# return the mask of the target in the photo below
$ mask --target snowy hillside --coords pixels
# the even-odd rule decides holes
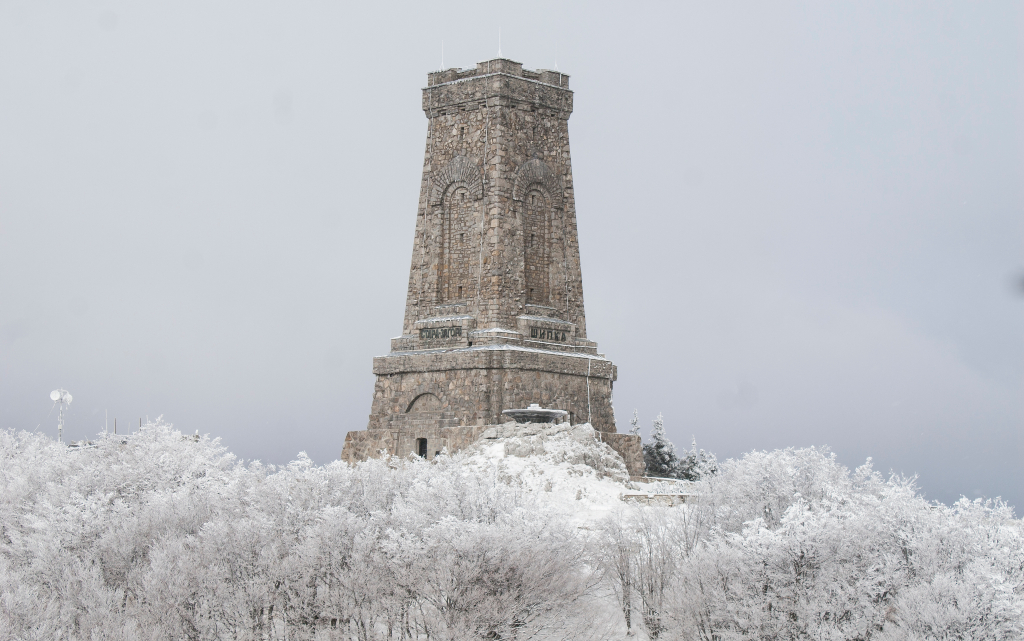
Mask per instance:
[[[127,437],[100,436],[91,447],[68,448],[38,434],[0,432],[0,638],[25,639],[267,639],[588,639],[655,638],[1012,639],[1024,636],[1024,530],[1009,508],[997,503],[928,504],[905,478],[884,479],[867,465],[850,472],[825,451],[812,449],[757,452],[721,464],[717,474],[691,487],[697,498],[683,506],[663,507],[622,501],[629,492],[674,491],[671,484],[631,485],[621,459],[586,426],[502,426],[489,431],[471,449],[429,462],[415,458],[317,466],[303,455],[283,469],[238,461],[213,439],[185,435],[158,423]]]

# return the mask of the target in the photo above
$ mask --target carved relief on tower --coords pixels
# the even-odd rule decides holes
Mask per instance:
[[[431,173],[431,187],[429,205],[440,205],[448,191],[457,186],[465,188],[467,192],[474,201],[483,197],[483,187],[480,167],[473,161],[461,155],[456,155],[444,167]]]
[[[523,164],[516,173],[513,185],[512,196],[513,201],[523,201],[531,188],[538,188],[543,190],[555,201],[551,203],[554,208],[561,208],[563,192],[561,178],[542,160],[535,158]]]

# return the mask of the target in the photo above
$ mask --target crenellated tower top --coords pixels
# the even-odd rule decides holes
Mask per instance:
[[[548,85],[569,90],[569,76],[558,71],[544,70],[530,70],[524,69],[521,63],[503,58],[499,58],[478,63],[475,68],[465,69],[452,68],[434,72],[428,73],[428,87],[475,78],[497,75],[502,75]]]
[[[556,71],[541,70],[535,71],[523,69],[521,63],[505,59],[496,59],[479,63],[474,69],[449,69],[428,74],[428,84],[423,90],[423,109],[429,118],[447,115],[459,111],[473,111],[487,107],[503,107],[531,111],[542,111],[551,116],[567,120],[572,112],[572,93],[569,89],[569,76]]]

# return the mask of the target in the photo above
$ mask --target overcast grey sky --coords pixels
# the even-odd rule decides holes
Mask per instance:
[[[725,458],[753,449],[827,444],[851,467],[872,456],[878,469],[918,475],[927,496],[941,500],[1000,495],[1024,507],[1024,286],[1022,191],[1022,20],[1020,3],[620,3],[488,3],[44,2],[0,1],[0,426],[57,433],[49,390],[64,385],[74,396],[66,434],[81,439],[102,429],[105,413],[122,425],[161,414],[180,429],[218,435],[238,455],[282,464],[304,449],[318,463],[338,457],[346,430],[365,428],[373,384],[371,362],[400,333],[427,123],[419,101],[426,73],[444,65],[466,67],[497,55],[499,26],[503,54],[531,68],[556,68],[571,75],[576,104],[570,127],[589,335],[620,368],[614,401],[621,431],[637,407],[646,432],[659,411],[678,446],[697,443]]]

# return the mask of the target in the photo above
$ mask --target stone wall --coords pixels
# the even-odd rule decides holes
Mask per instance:
[[[641,437],[637,435],[616,433],[598,432],[599,437],[621,456],[625,462],[631,477],[642,477],[646,472],[646,466],[644,462]]]
[[[439,427],[426,425],[404,427],[406,429],[351,431],[347,433],[342,453],[341,460],[351,463],[383,456],[405,456],[417,453],[419,439],[427,439],[427,459],[431,460],[439,453],[446,449],[450,453],[455,453],[476,441],[488,426]]]
[[[481,63],[473,70],[450,70],[429,74],[427,87],[423,89],[423,108],[429,122],[409,284],[403,336],[416,336],[416,320],[449,315],[456,304],[482,328],[514,327],[516,316],[527,313],[527,305],[535,306],[543,315],[575,324],[577,338],[586,339],[586,330],[567,123],[572,110],[572,93],[568,88],[568,76],[555,72],[533,72],[512,61],[500,59]]]
[[[482,426],[440,427],[425,425],[406,425],[405,429],[352,431],[347,433],[341,457],[343,461],[351,463],[384,456],[400,456],[417,455],[419,439],[426,439],[426,459],[431,460],[443,451],[453,454],[496,431],[494,425]],[[597,437],[612,448],[624,461],[630,477],[642,476],[644,467],[639,435],[613,434],[594,432]],[[505,427],[507,432],[524,427],[507,423],[497,428]]]
[[[396,417],[415,414],[421,410],[417,398],[436,398],[437,406],[429,408],[444,413],[447,420],[454,420],[456,425],[498,424],[504,421],[502,410],[526,407],[533,403],[569,412],[571,422],[589,422],[599,431],[614,432],[615,426],[611,398],[616,369],[612,362],[598,356],[558,353],[504,345],[497,345],[450,350],[396,353],[374,359],[374,372],[377,376],[368,429],[386,429]]]

